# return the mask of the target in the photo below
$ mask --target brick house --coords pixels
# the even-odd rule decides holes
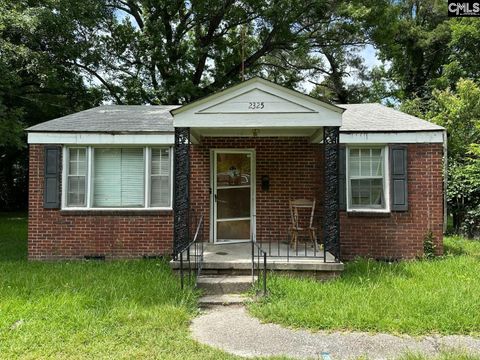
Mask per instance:
[[[102,106],[53,120],[28,128],[29,158],[29,219],[28,252],[31,260],[72,259],[89,257],[128,258],[170,255],[182,250],[192,239],[192,230],[201,216],[204,227],[201,240],[213,246],[229,246],[254,241],[269,247],[269,255],[274,255],[271,248],[289,241],[291,222],[289,201],[293,199],[315,199],[315,231],[324,249],[313,255],[334,261],[362,256],[383,259],[413,258],[422,254],[424,238],[431,233],[437,246],[436,251],[441,254],[444,216],[444,198],[443,161],[446,136],[444,128],[379,104],[334,105],[314,99],[259,78],[255,78],[195,102],[182,106]],[[302,256],[302,251],[287,248],[291,255]]]

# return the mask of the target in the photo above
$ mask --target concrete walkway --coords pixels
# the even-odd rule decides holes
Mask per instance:
[[[287,329],[275,324],[262,324],[258,319],[251,317],[243,306],[220,306],[209,310],[192,321],[191,328],[194,338],[201,343],[220,348],[230,353],[246,357],[263,356],[287,356],[297,358],[312,358],[327,359],[329,354],[331,360],[344,359],[355,359],[361,356],[365,356],[369,359],[394,359],[408,352],[432,356],[437,354],[442,350],[456,349],[467,353],[480,355],[480,339],[467,336],[431,336],[415,338],[408,336],[396,336],[385,334],[371,334],[359,332],[319,332],[313,333],[308,331]]]

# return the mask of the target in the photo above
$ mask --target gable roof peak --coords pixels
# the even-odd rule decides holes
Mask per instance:
[[[295,90],[282,86],[264,78],[257,76],[253,77],[226,88],[226,89],[215,92],[207,96],[172,110],[171,112],[174,116],[185,111],[209,102],[213,102],[215,99],[219,99],[219,102],[227,100],[229,93],[233,97],[238,96],[243,88],[246,92],[255,88],[265,91],[271,90],[272,92],[279,93],[283,93],[285,99],[292,100],[289,98],[297,98],[301,99],[305,102],[308,102],[328,109],[339,113],[343,113],[344,109],[334,104],[324,100],[320,100]]]

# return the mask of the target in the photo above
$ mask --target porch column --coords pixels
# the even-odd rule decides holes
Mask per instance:
[[[174,159],[174,202],[173,206],[174,212],[174,255],[177,255],[179,251],[183,250],[189,242],[189,211],[190,205],[189,192],[190,170],[190,128],[186,127],[175,128],[175,134]]]
[[[323,136],[324,150],[324,203],[323,226],[323,233],[324,249],[332,254],[338,261],[340,256],[340,245],[339,200],[339,127],[325,127]]]

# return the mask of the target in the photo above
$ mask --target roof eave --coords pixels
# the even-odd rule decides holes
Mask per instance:
[[[374,129],[364,130],[342,130],[340,127],[340,132],[345,133],[402,133],[423,132],[444,132],[445,130],[444,128],[438,129],[412,129],[392,130],[382,130],[378,129],[378,130]]]
[[[120,135],[125,135],[146,134],[174,134],[174,130],[158,131],[98,131],[76,130],[32,130],[24,129],[29,133],[45,133],[68,134],[97,134]]]

